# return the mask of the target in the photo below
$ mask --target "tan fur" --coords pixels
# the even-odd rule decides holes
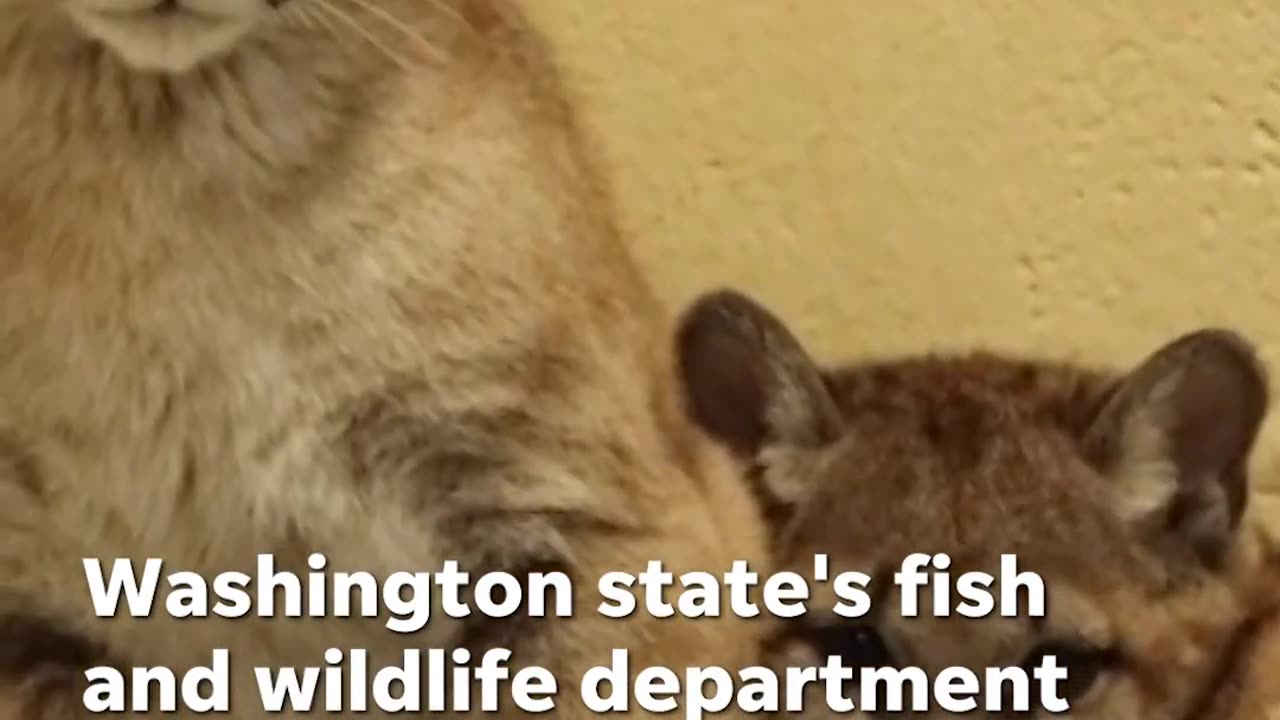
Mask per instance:
[[[1248,603],[1246,609],[1249,619],[1241,628],[1234,639],[1227,673],[1203,716],[1212,720],[1273,720],[1280,712],[1280,651],[1280,551],[1263,532],[1243,538],[1241,554],[1249,559],[1242,564],[1250,570],[1246,577],[1238,578],[1235,583]]]
[[[739,454],[773,519],[778,566],[811,578],[814,555],[829,554],[832,576],[849,569],[870,574],[875,611],[865,620],[848,620],[827,612],[837,599],[829,585],[820,585],[809,615],[778,630],[773,664],[822,665],[825,654],[853,652],[844,641],[852,628],[875,628],[888,646],[892,664],[921,667],[932,676],[949,665],[981,670],[1019,665],[1047,641],[1065,641],[1118,656],[1118,660],[1073,706],[1069,717],[1093,720],[1206,720],[1257,717],[1259,699],[1244,699],[1274,684],[1279,667],[1251,639],[1267,618],[1262,599],[1277,586],[1262,573],[1264,556],[1240,528],[1238,494],[1246,487],[1242,469],[1266,405],[1266,378],[1245,341],[1223,330],[1196,333],[1171,343],[1130,373],[984,353],[896,358],[820,370],[781,321],[745,295],[729,291],[712,293],[690,307],[681,330],[682,361],[693,415]],[[906,556],[918,552],[950,554],[952,579],[971,569],[998,575],[1000,554],[1016,553],[1020,569],[1039,573],[1047,584],[1049,613],[1042,623],[1026,618],[929,618],[930,592],[920,594],[925,616],[903,619],[893,574]],[[827,715],[820,693],[814,694],[808,715]]]
[[[668,320],[617,237],[611,204],[541,41],[509,3],[484,0],[326,0],[294,0],[277,13],[241,1],[236,8],[261,14],[224,51],[153,36],[130,52],[90,40],[58,0],[0,0],[0,621],[0,707],[8,717],[64,717],[57,709],[78,704],[79,667],[88,661],[184,668],[208,662],[211,648],[229,648],[236,670],[235,717],[257,717],[251,667],[319,664],[326,647],[365,648],[396,662],[401,647],[448,647],[460,640],[459,624],[436,619],[417,637],[394,636],[376,621],[149,620],[94,619],[80,558],[166,558],[166,572],[251,569],[255,553],[275,552],[280,566],[303,573],[308,552],[326,553],[330,570],[431,571],[450,558],[472,571],[567,566],[578,579],[579,617],[546,630],[514,622],[478,629],[516,643],[517,662],[540,662],[561,672],[560,709],[578,715],[576,675],[618,646],[631,649],[633,666],[750,663],[754,627],[704,621],[594,618],[596,576],[663,558],[673,570],[726,570],[734,559],[756,560],[761,541],[745,492],[679,413],[671,377]]]
[[[1259,641],[1259,651],[1251,661],[1250,674],[1247,683],[1248,705],[1256,715],[1264,720],[1280,720],[1280,682],[1276,681],[1280,673],[1280,613],[1273,613],[1268,618],[1268,622]],[[1248,716],[1238,715],[1241,720]]]

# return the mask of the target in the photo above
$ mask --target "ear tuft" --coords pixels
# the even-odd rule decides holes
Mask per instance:
[[[822,379],[821,372],[797,340],[777,317],[750,297],[732,289],[721,289],[702,295],[682,314],[677,331],[677,353],[680,373],[691,416],[706,431],[733,450],[741,459],[754,460],[768,443],[815,447],[831,440],[839,425],[839,416]]]
[[[1147,531],[1155,533],[1161,545],[1188,551],[1211,566],[1220,562],[1232,544],[1248,498],[1247,463],[1269,405],[1268,378],[1252,344],[1234,331],[1207,328],[1180,337],[1157,351],[1116,387],[1085,437],[1085,447],[1091,458],[1117,479],[1122,508]]]

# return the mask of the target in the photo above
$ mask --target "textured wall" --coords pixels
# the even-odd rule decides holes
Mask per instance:
[[[1180,332],[1208,323],[1236,326],[1260,343],[1280,379],[1280,4],[1223,0],[1163,0],[1138,4],[1044,0],[896,0],[646,0],[639,2],[540,0],[534,4],[557,43],[613,161],[630,228],[640,237],[642,255],[674,304],[713,284],[732,283],[755,291],[783,313],[822,356],[974,344],[1017,350],[1039,349],[1092,360],[1133,360]],[[1277,454],[1280,421],[1271,421],[1265,455]]]

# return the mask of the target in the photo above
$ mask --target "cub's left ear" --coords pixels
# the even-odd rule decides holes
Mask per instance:
[[[1086,434],[1084,444],[1089,457],[1116,480],[1118,509],[1159,547],[1196,560],[1212,568],[1221,563],[1232,546],[1248,497],[1247,463],[1269,404],[1268,379],[1251,343],[1232,331],[1207,328],[1181,337],[1158,350],[1118,385],[1100,410]]]
[[[843,419],[825,383],[822,371],[781,319],[755,299],[739,291],[726,288],[704,294],[687,308],[680,320],[676,343],[681,381],[691,417],[706,432],[732,451],[737,459],[760,474],[750,473],[754,487],[776,508],[792,507],[807,491],[809,478],[797,467],[805,464],[797,459],[810,457],[842,435]]]

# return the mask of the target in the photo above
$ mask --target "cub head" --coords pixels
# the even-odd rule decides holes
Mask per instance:
[[[1251,571],[1241,527],[1248,494],[1246,464],[1268,406],[1268,381],[1248,342],[1228,330],[1202,330],[1172,341],[1126,372],[1105,372],[981,353],[951,356],[922,356],[830,369],[819,367],[780,319],[742,293],[725,290],[704,295],[685,312],[677,341],[689,411],[699,424],[734,452],[770,519],[777,566],[813,580],[814,555],[827,555],[831,579],[848,570],[867,575],[871,611],[858,619],[837,615],[831,582],[814,582],[806,616],[781,624],[770,652],[774,666],[822,666],[829,655],[841,656],[848,667],[919,668],[932,680],[945,667],[966,667],[983,680],[987,668],[1035,667],[1048,654],[1068,673],[1057,694],[1071,705],[1070,717],[1104,720],[1180,720],[1200,717],[1230,663],[1248,611],[1241,592]],[[930,580],[918,594],[919,616],[904,617],[894,574],[913,553],[947,554],[950,602]],[[1005,555],[1044,580],[1045,615],[1004,617],[999,606],[1001,559]],[[952,609],[963,603],[955,582],[969,570],[993,575],[994,611],[982,618],[932,615],[935,600]],[[819,689],[805,706],[810,715],[830,713]],[[845,694],[857,704],[860,690],[853,682]],[[931,702],[931,716],[949,715]],[[985,698],[973,695],[982,717]]]

